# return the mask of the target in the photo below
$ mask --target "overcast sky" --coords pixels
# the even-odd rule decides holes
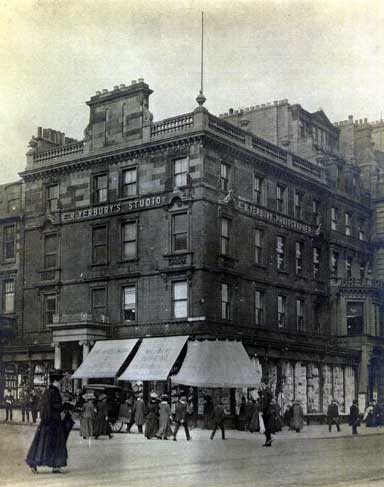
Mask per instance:
[[[351,113],[357,118],[379,119],[384,106],[384,0],[316,0],[308,1],[280,0],[212,0],[0,0],[0,184],[18,179],[17,173],[24,169],[28,142],[38,126],[60,130],[72,137],[81,139],[90,114],[85,103],[96,91],[143,77],[154,91],[150,99],[150,108],[156,120],[191,111],[195,107],[200,81],[200,33],[201,11],[205,12],[205,75],[204,91],[207,98],[206,107],[213,113],[218,114],[228,110],[287,98],[290,103],[299,103],[307,110],[314,111],[321,107],[332,121],[344,120]]]

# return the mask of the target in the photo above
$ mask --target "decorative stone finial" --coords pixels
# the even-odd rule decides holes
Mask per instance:
[[[197,102],[200,107],[202,107],[206,100],[206,98],[203,93],[201,89],[199,93],[199,94],[196,99]]]

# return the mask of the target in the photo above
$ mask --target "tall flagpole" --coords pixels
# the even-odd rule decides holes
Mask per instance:
[[[206,99],[203,93],[203,89],[204,57],[204,12],[202,12],[201,15],[201,62],[200,67],[201,73],[200,86],[200,90],[199,94],[196,99],[196,100],[201,108],[206,100]]]

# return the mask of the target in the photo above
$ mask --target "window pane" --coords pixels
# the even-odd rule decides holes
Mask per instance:
[[[124,171],[124,183],[127,184],[136,183],[136,168],[132,169],[131,169]]]
[[[48,268],[52,268],[56,267],[56,255],[47,255],[45,259],[45,267]]]
[[[185,301],[176,301],[174,304],[174,317],[177,318],[182,318],[187,316],[187,302]]]
[[[104,226],[102,227],[97,227],[93,228],[93,240],[94,244],[104,244],[106,241],[106,227]]]
[[[222,236],[228,237],[229,235],[229,224],[228,219],[224,218],[222,218],[221,225],[221,232]]]
[[[180,159],[175,161],[175,174],[177,174],[188,171],[187,170],[187,159]]]
[[[187,236],[185,235],[175,235],[174,242],[174,250],[176,251],[185,250],[187,247]]]
[[[174,283],[174,299],[177,300],[183,299],[187,299],[187,282],[177,282],[179,283]]]
[[[123,246],[123,258],[127,258],[125,259],[131,258],[135,258],[136,256],[136,242],[125,242]]]
[[[136,301],[136,287],[134,286],[130,286],[125,288],[124,289],[124,304],[125,308],[131,308],[135,305]]]
[[[104,246],[94,247],[94,263],[98,263],[105,262],[106,260],[106,247]]]
[[[124,224],[124,240],[126,241],[130,240],[128,241],[136,240],[137,234],[137,227],[136,222],[132,222],[134,223],[130,223]]]
[[[182,233],[187,232],[187,216],[186,212],[181,214],[173,215],[174,233]]]
[[[45,236],[45,247],[46,253],[56,252],[56,235]]]

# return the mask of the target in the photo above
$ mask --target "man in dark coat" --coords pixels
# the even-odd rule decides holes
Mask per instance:
[[[359,426],[360,422],[358,405],[358,401],[353,399],[353,403],[350,408],[350,413],[349,422],[352,428],[352,434],[358,434],[357,430],[357,426]]]
[[[223,405],[221,401],[219,401],[213,411],[213,418],[214,426],[210,439],[213,440],[215,434],[217,429],[220,428],[221,430],[222,436],[222,440],[225,440],[225,429],[224,425],[225,417],[225,411]]]
[[[268,385],[262,382],[259,390],[260,402],[260,408],[264,424],[265,432],[264,432],[266,439],[264,446],[271,447],[272,443],[271,435],[273,432],[273,418],[271,404],[273,397],[272,392]]]
[[[13,419],[13,406],[15,401],[14,397],[10,391],[7,391],[4,397],[6,416],[5,422],[6,421],[12,421]]]
[[[26,462],[33,473],[37,473],[37,466],[47,466],[52,467],[52,473],[62,473],[61,468],[67,465],[66,433],[62,419],[63,405],[61,395],[59,389],[59,382],[63,378],[63,374],[61,370],[55,370],[50,373],[50,384],[44,393],[41,402],[41,408],[40,412],[41,420],[34,437],[26,458]]]
[[[36,423],[37,419],[39,402],[39,398],[35,391],[35,390],[32,389],[29,398],[29,407],[32,415],[32,419],[33,423]]]
[[[329,432],[331,432],[332,425],[335,424],[338,432],[340,431],[340,419],[338,406],[336,400],[332,400],[331,404],[328,406],[327,415],[328,426],[329,428]]]
[[[191,439],[188,427],[187,403],[186,396],[182,396],[175,406],[175,418],[176,426],[174,432],[174,442],[176,439],[177,433],[181,425],[183,426],[185,431],[186,437],[188,441]]]
[[[136,423],[138,429],[138,433],[143,434],[143,425],[145,421],[146,407],[143,398],[143,394],[139,393],[137,399],[133,406],[132,414],[131,419],[127,427],[127,432],[129,433],[131,428],[134,423]]]
[[[30,395],[27,390],[23,390],[20,396],[20,402],[22,418],[22,422],[25,422],[25,419],[28,423],[30,419]]]

